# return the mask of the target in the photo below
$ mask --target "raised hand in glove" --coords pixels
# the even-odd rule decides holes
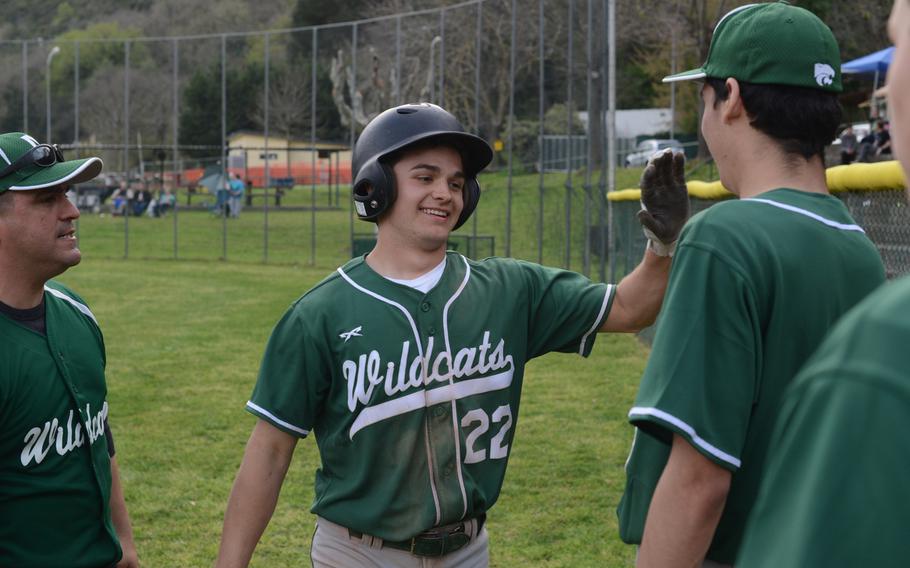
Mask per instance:
[[[677,239],[689,215],[689,200],[684,175],[685,156],[682,152],[673,153],[672,149],[668,149],[651,157],[642,175],[640,183],[642,208],[638,213],[638,218],[643,227],[644,233],[649,240],[649,247],[658,256],[672,256],[675,249]]]

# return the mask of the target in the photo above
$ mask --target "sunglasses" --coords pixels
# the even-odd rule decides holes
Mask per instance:
[[[0,172],[0,179],[17,172],[22,169],[36,165],[42,167],[48,167],[60,162],[65,161],[63,155],[56,145],[43,144],[39,144],[27,152],[22,156],[10,164]]]

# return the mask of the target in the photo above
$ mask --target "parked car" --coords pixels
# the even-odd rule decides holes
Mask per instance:
[[[671,148],[675,151],[684,151],[680,142],[674,139],[644,139],[636,146],[636,151],[629,154],[625,157],[625,167],[644,166],[652,155],[667,148]]]

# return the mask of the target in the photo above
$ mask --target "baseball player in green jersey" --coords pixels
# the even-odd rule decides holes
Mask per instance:
[[[137,567],[138,562],[107,421],[104,341],[96,320],[84,301],[72,291],[51,279],[80,262],[81,257],[73,224],[80,214],[66,196],[72,184],[88,181],[99,174],[103,165],[98,157],[66,161],[56,146],[41,144],[25,133],[0,133],[0,353],[0,550],[0,566],[31,567]]]
[[[910,556],[910,539],[906,538],[910,520],[910,444],[903,428],[910,419],[910,316],[910,277],[883,287],[845,315],[797,377],[785,395],[772,442],[774,450],[768,462],[756,505],[750,518],[737,567],[826,568],[869,566],[905,566]],[[894,150],[906,173],[910,166],[910,0],[895,0],[887,29],[896,48],[888,74],[888,102]]]
[[[656,317],[666,285],[672,245],[689,212],[682,176],[683,157],[664,154],[646,169],[641,219],[657,241],[639,266],[617,286],[595,283],[575,273],[502,257],[475,262],[445,249],[449,234],[465,222],[481,198],[476,176],[493,158],[489,144],[465,131],[452,115],[436,105],[412,103],[384,111],[365,128],[353,151],[353,199],[359,218],[378,223],[377,245],[369,254],[345,264],[295,302],[272,331],[248,410],[259,418],[249,442],[226,511],[218,567],[246,566],[269,520],[297,440],[314,431],[321,459],[312,511],[318,516],[311,557],[316,567],[456,566],[479,567],[488,565],[486,515],[499,496],[518,419],[522,379],[527,360],[554,350],[589,355],[597,332],[638,330]]]
[[[618,510],[621,539],[639,545],[638,566],[732,565],[740,546],[746,519],[754,503],[782,393],[839,316],[884,282],[884,270],[877,250],[840,201],[828,193],[823,159],[824,147],[833,139],[842,115],[836,94],[841,91],[839,48],[829,28],[809,11],[780,2],[747,5],[729,12],[717,23],[704,66],[664,80],[701,79],[704,108],[701,129],[723,182],[740,199],[720,202],[692,218],[681,235],[651,354],[629,419],[637,428],[626,470],[628,482]]]

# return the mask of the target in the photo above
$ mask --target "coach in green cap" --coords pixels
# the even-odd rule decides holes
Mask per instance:
[[[651,355],[629,418],[637,430],[627,468],[627,486],[618,510],[621,538],[639,545],[638,566],[720,566],[733,564],[740,546],[746,520],[754,504],[766,461],[776,450],[768,443],[784,392],[836,319],[884,281],[884,270],[877,250],[840,201],[827,193],[823,150],[834,138],[842,114],[837,98],[841,85],[839,49],[829,27],[807,10],[781,2],[746,5],[727,13],[716,26],[705,65],[664,81],[700,80],[704,111],[700,127],[724,185],[740,198],[715,205],[691,219],[681,234]]]
[[[83,300],[66,287],[51,280],[81,260],[74,225],[80,213],[66,195],[72,185],[98,176],[103,166],[99,158],[66,161],[56,146],[42,144],[24,133],[0,133],[0,566],[90,568],[139,566],[122,491],[107,418],[104,342],[96,319]]]

